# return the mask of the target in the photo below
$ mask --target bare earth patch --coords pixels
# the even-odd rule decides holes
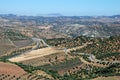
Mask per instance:
[[[18,56],[8,59],[9,60],[13,62],[19,62],[31,59],[45,56],[56,53],[64,52],[64,50],[57,49],[53,47],[49,47],[40,49],[36,50],[33,50],[24,54],[22,54]]]
[[[14,64],[8,63],[0,62],[0,73],[5,74],[7,74],[19,76],[26,73],[23,69],[18,66]]]
[[[99,77],[92,80],[120,80],[120,76],[114,76],[110,77]]]

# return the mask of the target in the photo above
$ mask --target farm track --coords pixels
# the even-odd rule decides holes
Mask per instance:
[[[7,60],[14,62],[20,62],[36,58],[41,57],[42,57],[53,54],[58,53],[65,53],[67,55],[68,52],[74,51],[78,49],[80,49],[87,46],[87,45],[92,44],[92,42],[88,42],[84,44],[81,46],[76,47],[68,49],[59,49],[52,47],[46,43],[45,42],[43,39],[33,38],[32,38],[35,43],[36,41],[36,45],[35,48],[30,51],[25,53],[18,56],[13,57]],[[102,61],[97,59],[96,58],[93,54],[83,53],[76,53],[74,54],[83,55],[88,55],[88,59],[92,62],[94,63],[90,63],[85,60],[82,58],[80,58],[81,61],[87,64],[89,64],[97,66],[104,67],[103,65],[99,65],[96,63],[108,63],[112,64],[116,63],[120,63],[120,62],[115,61],[115,62],[106,61]],[[48,46],[45,48],[39,49],[42,44],[45,46]]]
[[[54,47],[49,46],[47,43],[44,43],[46,42],[42,39],[34,38],[32,38],[35,43],[36,41],[36,46],[31,50],[25,53],[23,53],[20,55],[13,57],[7,60],[9,60],[13,62],[19,62],[31,59],[45,56],[50,55],[56,53],[61,53],[65,51],[61,49],[61,50]],[[46,48],[43,48],[39,49],[40,47],[41,46],[46,46]],[[41,43],[42,43],[42,44],[41,45]]]
[[[100,65],[96,63],[107,63],[105,64],[110,63],[108,65],[116,63],[120,63],[119,61],[106,61],[98,60],[95,55],[87,53],[75,53],[73,54],[82,55],[87,55],[89,60],[94,63],[91,63],[85,60],[81,57],[79,59],[83,62],[87,64],[90,64],[95,66],[106,67],[105,65]],[[66,53],[71,51],[75,51],[76,50],[84,47],[88,45],[89,44],[93,44],[91,43],[86,43],[82,46],[76,47],[75,48],[71,48],[66,50]]]
[[[68,49],[67,48],[67,52],[74,51],[78,49],[80,49],[88,45],[89,44],[93,44],[90,42],[88,42],[86,43],[81,46],[76,47]]]

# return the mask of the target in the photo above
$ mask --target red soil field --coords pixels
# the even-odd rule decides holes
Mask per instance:
[[[18,66],[14,64],[8,63],[0,62],[0,73],[3,74],[7,74],[19,76],[25,74],[26,73],[23,69]]]

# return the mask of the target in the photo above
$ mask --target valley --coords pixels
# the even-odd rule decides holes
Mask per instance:
[[[105,80],[112,78],[116,80],[119,78],[120,74],[120,24],[120,20],[119,15],[117,18],[113,16],[108,16],[88,17],[82,16],[74,17],[76,16],[71,17],[67,16],[55,17],[29,16],[23,16],[25,17],[13,15],[13,16],[0,15],[0,80],[98,80],[107,79]]]

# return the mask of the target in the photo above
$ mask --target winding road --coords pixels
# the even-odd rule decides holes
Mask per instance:
[[[7,60],[9,60],[15,62],[17,62],[30,59],[38,57],[40,57],[48,55],[59,52],[64,52],[66,56],[68,52],[74,51],[78,49],[80,49],[88,45],[88,44],[92,44],[92,42],[88,42],[84,44],[81,46],[76,47],[68,49],[64,48],[66,49],[60,49],[62,50],[54,48],[46,43],[45,42],[43,39],[36,38],[32,38],[35,43],[36,41],[36,46],[30,51],[26,53],[22,54],[18,56],[13,57]],[[87,55],[89,60],[92,62],[103,63],[107,63],[105,64],[110,63],[108,64],[120,63],[119,61],[103,61],[96,59],[95,55],[87,53],[73,53],[71,54],[83,55]],[[46,48],[44,48],[40,49],[41,46],[46,46]],[[88,62],[86,61],[84,60],[84,62]]]
[[[109,64],[120,63],[120,61],[106,61],[98,60],[95,55],[88,53],[73,53],[71,54],[83,55],[87,55],[89,60],[92,62],[99,63],[104,63]],[[66,55],[68,52],[74,51],[78,49],[80,49],[88,45],[88,44],[92,44],[92,42],[87,43],[89,42],[86,43],[81,46],[68,49],[64,48],[66,49],[64,51]],[[88,62],[86,61],[84,60],[84,62]],[[83,59],[82,58],[82,60],[83,60]]]
[[[18,56],[14,56],[14,57],[8,59],[9,61],[12,61],[12,62],[21,62],[26,60],[30,60],[30,59],[38,58],[38,57],[43,57],[43,56],[51,55],[51,54],[64,53],[64,49],[57,49],[57,48],[48,45],[47,43],[45,43],[43,39],[38,39],[38,38],[32,38],[34,42],[35,41],[37,44],[36,45],[35,48],[33,48],[33,49],[27,52],[26,52],[19,55]],[[40,48],[40,46],[46,46],[45,48]],[[41,44],[43,44],[41,45]],[[40,43],[41,43],[41,44]]]
[[[95,56],[95,55],[87,53],[75,53],[73,54],[83,55],[87,55],[89,60],[92,62],[103,63],[107,63],[105,64],[110,63],[108,64],[120,63],[120,61],[106,61],[98,60]]]

